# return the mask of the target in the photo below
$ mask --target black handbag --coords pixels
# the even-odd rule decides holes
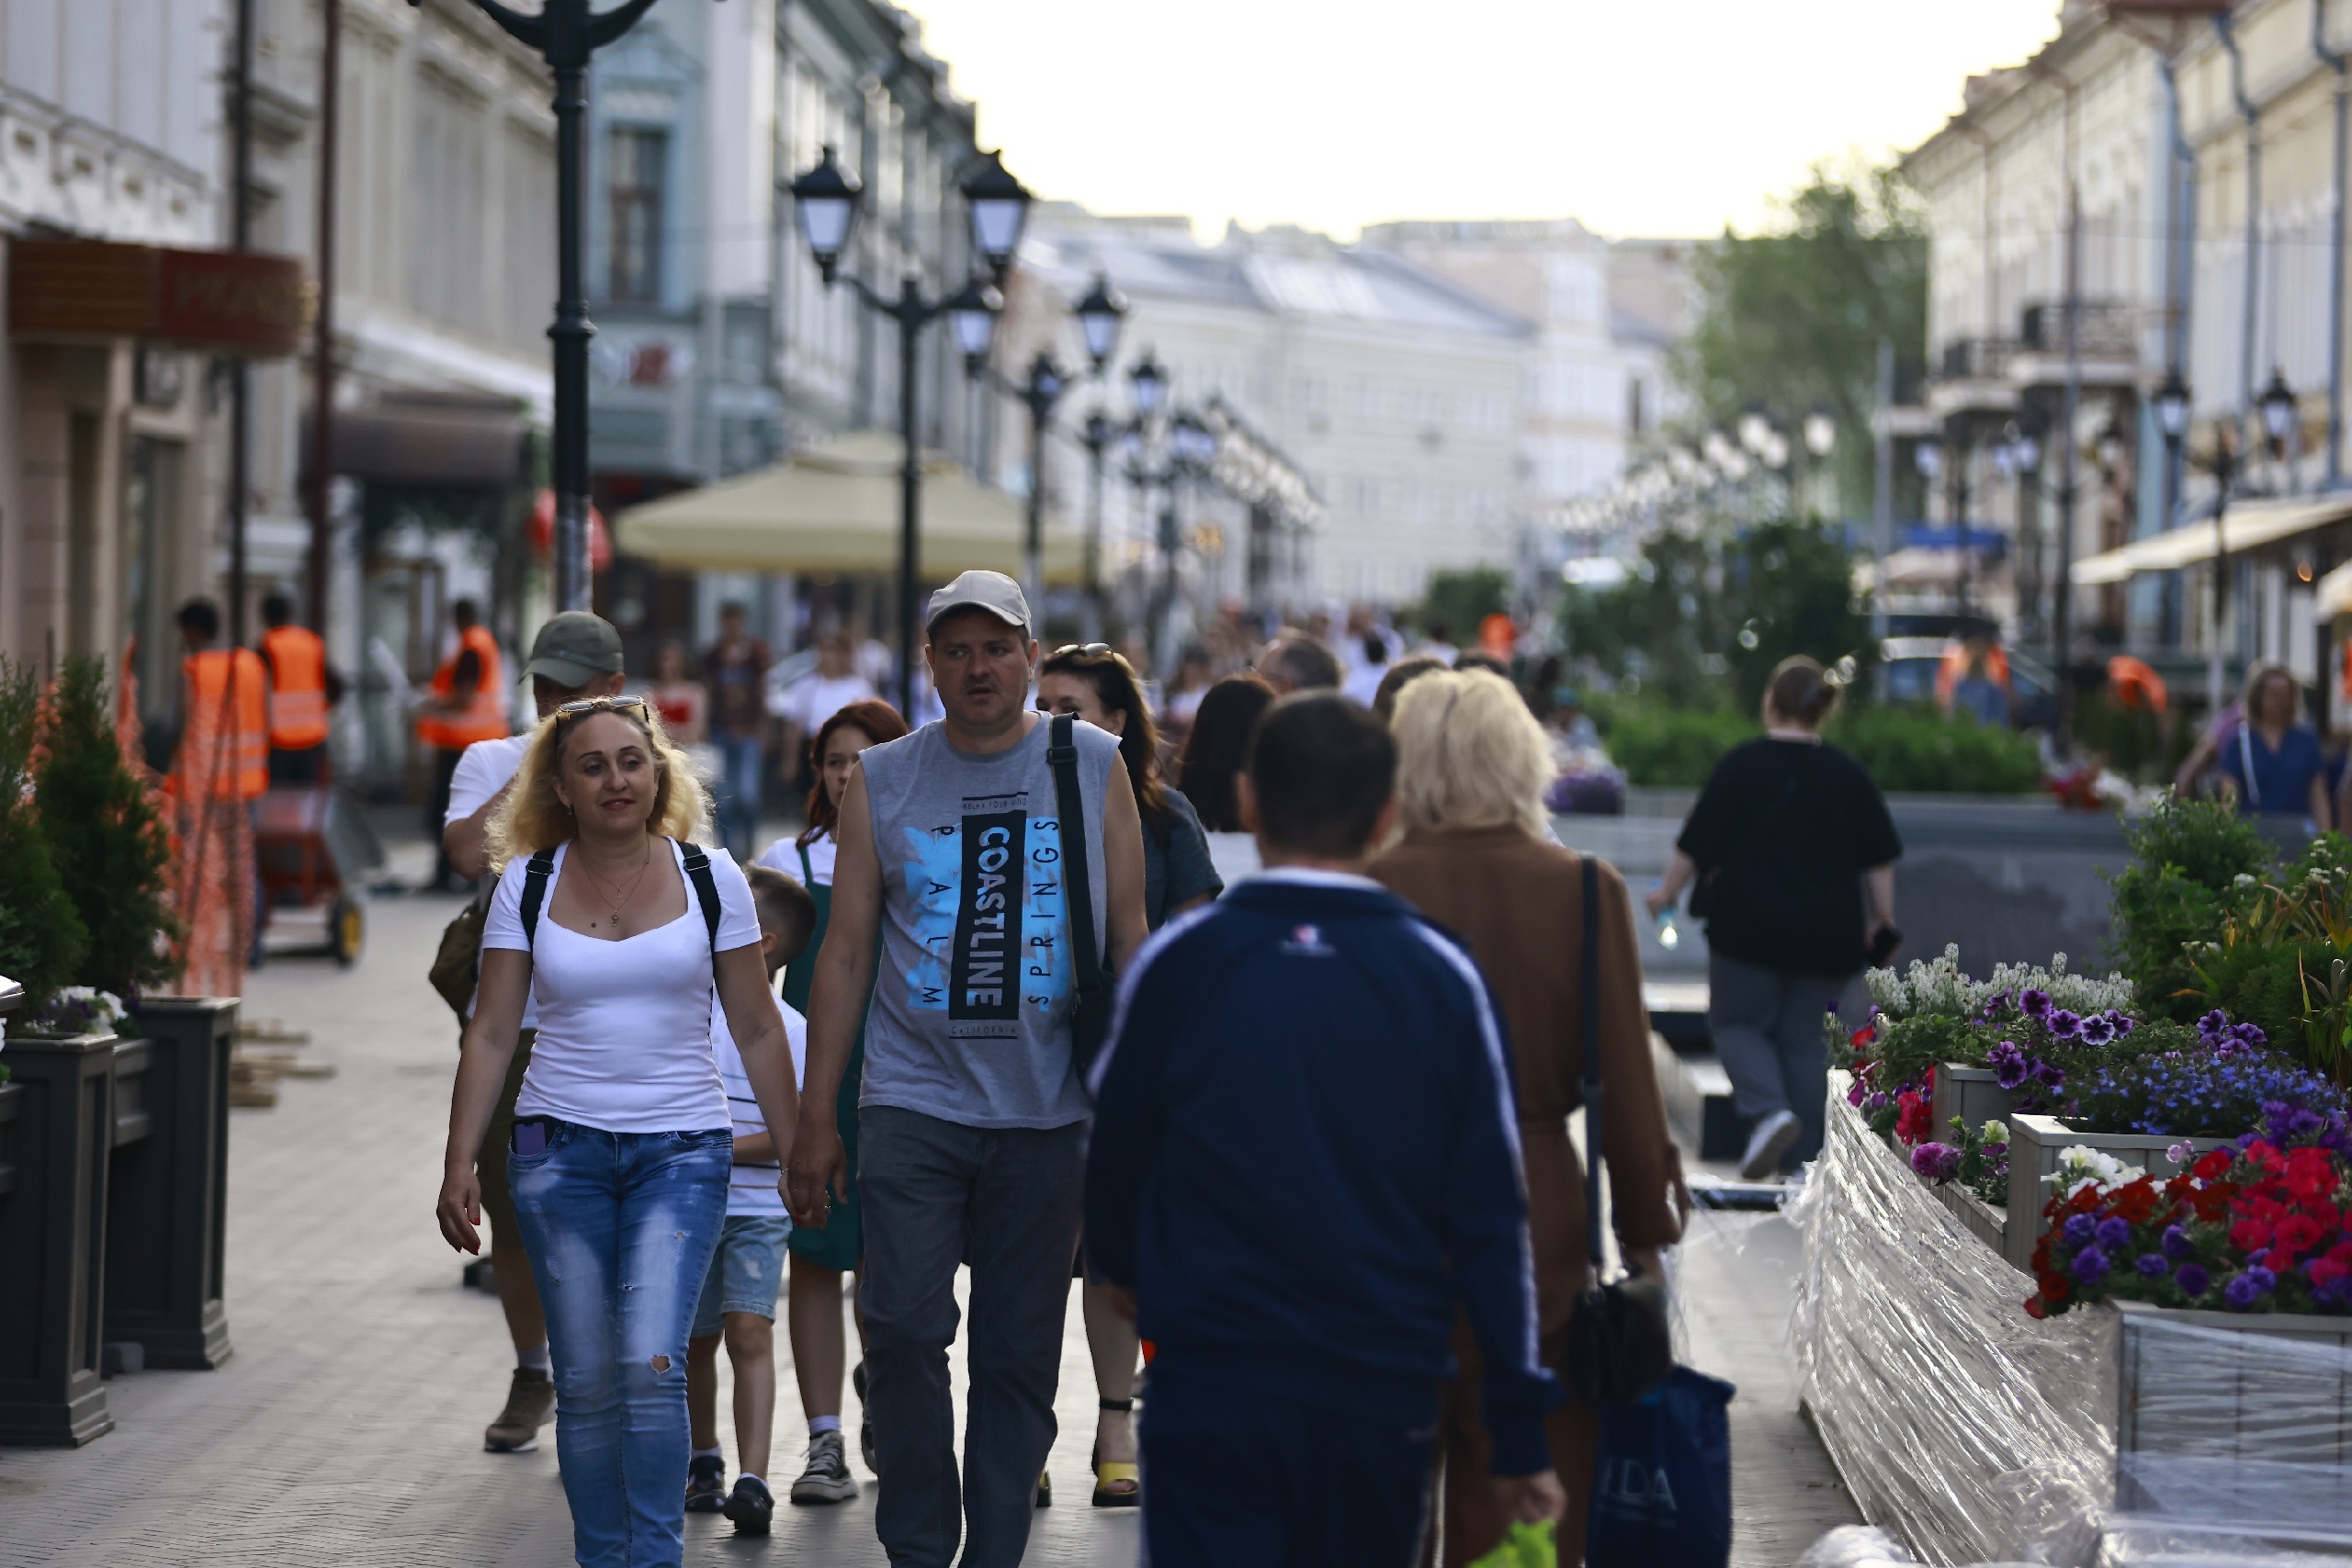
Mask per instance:
[[[1587,1230],[1590,1277],[1565,1327],[1558,1370],[1570,1394],[1589,1403],[1636,1398],[1672,1371],[1673,1356],[1664,1281],[1639,1275],[1604,1283],[1603,1181],[1603,1088],[1600,1073],[1599,978],[1599,882],[1597,863],[1589,854],[1582,861],[1583,923],[1581,949],[1582,1077],[1580,1089],[1585,1111]]]
[[[1109,1033],[1114,995],[1095,942],[1086,818],[1078,772],[1073,715],[1062,714],[1051,718],[1048,758],[1054,774],[1064,860],[1065,888],[1076,970],[1076,1005],[1071,1022],[1072,1056],[1082,1082]]]

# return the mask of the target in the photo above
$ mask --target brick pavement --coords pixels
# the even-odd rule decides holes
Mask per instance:
[[[0,1567],[237,1565],[559,1565],[571,1562],[569,1526],[550,1438],[529,1455],[482,1452],[480,1429],[501,1404],[512,1356],[494,1299],[459,1287],[459,1261],[439,1239],[431,1217],[454,1054],[454,1023],[422,976],[454,899],[383,898],[371,905],[368,952],[350,973],[318,960],[279,960],[252,976],[245,1015],[311,1032],[305,1058],[336,1067],[328,1080],[287,1079],[277,1109],[232,1113],[227,1317],[236,1354],[218,1371],[135,1373],[107,1384],[117,1429],[80,1450],[0,1450]],[[1817,1530],[1852,1517],[1818,1447],[1796,1420],[1781,1333],[1789,1244],[1780,1221],[1721,1221],[1685,1265],[1693,1360],[1743,1384],[1734,1413],[1742,1564],[1787,1564]],[[1100,1568],[1136,1561],[1137,1514],[1087,1506],[1093,1397],[1082,1329],[1072,1302],[1051,1472],[1058,1504],[1039,1516],[1028,1562]],[[830,1508],[781,1508],[766,1542],[735,1540],[726,1520],[698,1515],[688,1522],[688,1562],[878,1568],[869,1476],[865,1498]],[[779,1371],[777,1477],[797,1474],[805,1428],[787,1361]]]

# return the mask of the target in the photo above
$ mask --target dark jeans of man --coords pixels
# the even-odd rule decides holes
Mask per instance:
[[[969,1525],[962,1568],[1016,1568],[1028,1543],[1035,1486],[1057,1428],[1053,1412],[1082,1203],[1084,1123],[1047,1130],[972,1128],[899,1108],[867,1107],[860,1115],[859,1194],[865,1236],[859,1300],[866,1329],[867,1408],[873,1419],[880,1483],[875,1528],[894,1568],[948,1568]],[[971,1266],[965,1466],[960,1485],[954,1453],[948,1351],[959,1324],[953,1289],[958,1264]]]
[[[293,750],[272,747],[268,758],[268,773],[271,785],[309,785],[324,782],[328,746],[322,742],[317,746]],[[446,784],[442,805],[447,809]],[[439,829],[437,822],[432,830],[437,835]]]
[[[425,814],[426,829],[435,846],[435,869],[432,886],[442,890],[451,886],[457,875],[443,844],[444,821],[449,803],[454,773],[463,749],[435,748],[434,761],[434,782]]]
[[[1420,1560],[1436,1416],[1434,1389],[1429,1418],[1408,1423],[1317,1408],[1221,1378],[1203,1379],[1164,1355],[1154,1364],[1139,1436],[1149,1491],[1144,1522],[1152,1568],[1408,1568]]]
[[[1752,964],[1715,952],[1709,955],[1709,1028],[1721,1063],[1733,1086],[1736,1109],[1750,1125],[1776,1111],[1792,1110],[1804,1130],[1783,1162],[1791,1166],[1817,1155],[1822,1145],[1826,1077],[1826,1014],[1853,984],[1853,976],[1804,976]]]

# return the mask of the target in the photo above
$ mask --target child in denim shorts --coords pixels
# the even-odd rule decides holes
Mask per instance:
[[[688,1511],[722,1512],[735,1522],[737,1534],[767,1535],[775,1502],[763,1478],[769,1461],[775,1390],[774,1324],[789,1221],[779,1190],[782,1162],[761,1116],[731,1035],[715,1005],[710,1040],[729,1100],[734,1127],[733,1164],[722,1235],[702,1290],[688,1344],[688,1402],[693,1447],[684,1497]],[[816,919],[814,901],[799,882],[771,867],[752,866],[746,870],[760,926],[762,953],[771,982],[809,941]],[[730,1494],[716,1423],[717,1353],[723,1334],[734,1379],[734,1418],[741,1471]],[[805,1068],[807,1025],[801,1014],[780,1000],[797,1083]]]

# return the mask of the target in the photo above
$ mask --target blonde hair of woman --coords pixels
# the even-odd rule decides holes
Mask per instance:
[[[708,812],[707,796],[688,755],[669,738],[657,712],[649,704],[635,698],[591,699],[599,705],[569,712],[560,708],[540,721],[503,804],[489,824],[487,840],[493,874],[512,858],[551,849],[577,835],[577,820],[557,794],[566,736],[578,722],[594,713],[607,712],[634,725],[643,733],[659,776],[647,831],[685,842],[697,840],[705,831]]]
[[[1509,682],[1487,671],[1433,672],[1415,681],[1399,694],[1392,726],[1398,748],[1397,795],[1403,825],[1407,829],[1517,826],[1542,840],[1550,826],[1542,798],[1555,772],[1543,728]]]

